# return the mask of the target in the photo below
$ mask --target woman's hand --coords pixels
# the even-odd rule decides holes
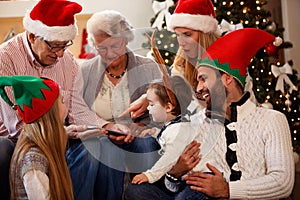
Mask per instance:
[[[114,143],[118,144],[129,143],[133,141],[134,137],[130,130],[127,126],[120,124],[109,123],[102,127],[105,129],[103,130],[104,134],[106,134]],[[104,130],[106,129],[119,132],[124,133],[124,135],[118,135],[108,134],[108,131]]]
[[[129,108],[119,115],[118,117],[121,118],[125,116],[129,113],[130,113],[132,119],[135,119],[140,116],[144,114],[148,107],[149,103],[146,97],[146,94],[143,94],[142,96],[130,104]]]
[[[98,128],[88,129],[88,126],[86,125],[75,125],[73,124],[66,127],[65,128],[67,133],[69,137],[69,138],[76,139],[80,139],[84,140],[88,138],[97,137],[103,135],[103,130],[100,128]]]

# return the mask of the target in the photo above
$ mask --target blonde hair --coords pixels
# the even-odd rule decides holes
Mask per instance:
[[[74,199],[72,185],[70,175],[65,158],[65,154],[68,137],[62,121],[59,115],[58,97],[50,110],[41,117],[32,123],[28,124],[24,124],[24,127],[20,135],[13,154],[11,162],[10,181],[11,195],[11,199],[14,199],[17,194],[16,187],[17,174],[18,166],[22,165],[22,160],[28,151],[32,148],[37,148],[44,154],[47,159],[49,163],[49,173],[48,175],[49,179],[50,195],[51,199]]]
[[[174,60],[172,67],[181,73],[191,85],[194,89],[197,85],[197,70],[195,65],[186,55],[181,47],[180,47]],[[218,39],[217,35],[213,33],[204,33],[201,31],[199,31],[198,50],[198,58],[196,59],[200,59],[205,52],[205,51],[212,43]]]

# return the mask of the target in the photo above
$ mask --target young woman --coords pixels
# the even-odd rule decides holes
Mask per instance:
[[[17,109],[19,115],[25,124],[17,142],[11,161],[10,170],[10,179],[11,199],[74,199],[71,180],[65,158],[66,145],[68,137],[63,124],[66,113],[66,108],[63,102],[63,98],[59,93],[59,85],[50,79],[27,76],[0,76],[1,94],[2,98],[10,105]],[[3,88],[11,85],[14,95],[14,101],[11,101]],[[16,104],[11,103],[16,101]]]

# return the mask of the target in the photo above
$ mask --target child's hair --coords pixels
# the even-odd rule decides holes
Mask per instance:
[[[17,172],[19,170],[17,166],[21,165],[23,159],[26,154],[30,149],[35,147],[39,149],[46,157],[49,163],[49,173],[48,175],[49,179],[50,193],[51,199],[73,199],[73,193],[71,180],[68,168],[65,159],[65,154],[68,137],[66,132],[62,121],[59,115],[59,108],[58,104],[59,98],[57,98],[50,110],[42,116],[33,122],[29,124],[25,124],[22,132],[19,137],[11,162],[10,182],[11,190],[11,199],[15,199],[16,192],[16,188]]]
[[[172,88],[166,88],[163,83],[161,79],[160,80],[156,80],[149,85],[147,89],[153,89],[155,94],[159,97],[160,102],[163,106],[171,102],[166,90],[168,90],[174,94],[176,98],[176,105],[172,112],[172,114],[177,115],[175,116],[182,114],[182,115],[186,114],[187,110],[187,108],[189,105],[192,99],[194,94],[192,89],[190,85],[183,77],[179,76],[171,76],[170,79],[171,84]]]

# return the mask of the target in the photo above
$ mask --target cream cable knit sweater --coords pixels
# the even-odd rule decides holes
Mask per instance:
[[[229,182],[230,195],[230,199],[276,199],[288,197],[293,189],[294,179],[294,164],[289,126],[286,117],[281,113],[274,110],[257,107],[249,99],[245,104],[237,108],[237,122],[231,123],[227,125],[230,130],[236,130],[237,136],[236,152],[237,152],[238,167],[242,172],[241,180],[233,182]],[[203,157],[199,164],[195,167],[193,171],[208,171],[205,165],[208,162],[224,173],[224,178],[229,181],[230,170],[225,160],[226,146],[225,129],[222,124],[214,120],[204,120],[203,126],[199,127],[199,131],[203,133],[202,138],[201,152]],[[215,123],[212,127],[210,123]]]

